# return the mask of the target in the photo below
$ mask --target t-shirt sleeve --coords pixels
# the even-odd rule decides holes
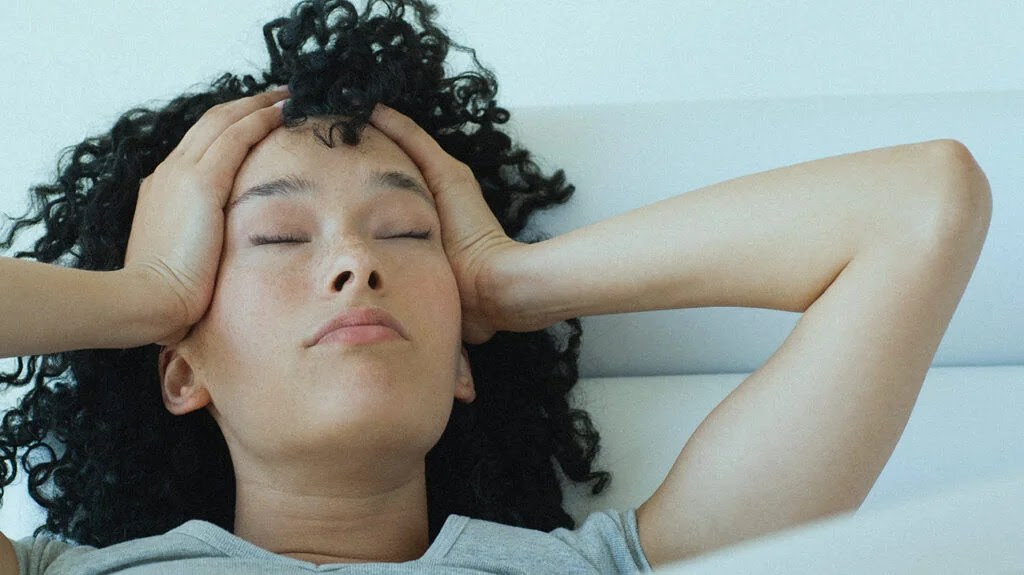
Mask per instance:
[[[627,573],[650,572],[651,568],[641,547],[637,530],[635,508],[624,510],[610,509],[591,513],[575,530],[559,528],[549,534],[559,539],[582,555],[602,573]]]
[[[29,536],[18,540],[11,540],[19,566],[19,575],[43,575],[48,567],[62,554],[75,547],[75,545],[46,537],[40,536]]]

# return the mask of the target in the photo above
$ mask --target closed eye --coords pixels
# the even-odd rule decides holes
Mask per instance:
[[[309,241],[303,238],[289,234],[281,234],[272,236],[260,235],[252,235],[249,237],[251,244],[255,246],[267,244],[288,243],[300,243]]]
[[[308,241],[307,239],[297,236],[289,234],[267,235],[260,235],[254,234],[249,237],[251,244],[254,246],[269,244],[294,243],[304,243]],[[431,230],[427,229],[422,231],[414,231],[399,235],[390,237],[384,239],[407,238],[426,240],[431,238]]]
[[[424,240],[429,239],[431,235],[431,230],[427,229],[422,231],[414,231],[404,234],[396,236],[392,236],[392,238],[412,238]]]

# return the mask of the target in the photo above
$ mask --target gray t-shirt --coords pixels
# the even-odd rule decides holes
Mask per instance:
[[[42,536],[12,540],[20,567],[19,575],[86,575],[114,573],[128,575],[216,574],[229,575],[336,573],[348,575],[449,574],[600,574],[649,572],[651,568],[641,549],[637,532],[635,508],[624,511],[606,510],[592,513],[574,530],[559,528],[547,533],[453,514],[448,517],[440,532],[420,559],[401,563],[358,563],[318,565],[269,552],[207,521],[190,520],[162,535],[132,540],[102,548],[75,545]]]

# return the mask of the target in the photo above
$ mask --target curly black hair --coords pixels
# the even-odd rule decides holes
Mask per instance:
[[[369,0],[361,14],[349,1],[316,0],[299,2],[287,15],[263,26],[271,63],[262,80],[225,74],[204,91],[180,95],[160,109],[134,108],[121,115],[110,131],[61,151],[55,182],[31,187],[32,208],[13,223],[0,248],[9,251],[19,233],[42,223],[46,230],[29,251],[20,251],[13,256],[89,270],[114,270],[122,268],[140,182],[168,156],[191,126],[212,106],[288,83],[292,97],[284,109],[284,126],[295,127],[311,117],[343,116],[317,138],[332,148],[336,129],[346,144],[357,144],[375,103],[382,102],[413,118],[450,154],[472,168],[487,202],[509,236],[531,244],[545,237],[525,237],[524,227],[533,211],[565,203],[574,191],[561,170],[545,177],[530,155],[497,127],[510,119],[508,111],[496,105],[497,81],[470,49],[455,43],[434,21],[437,8],[418,0]],[[163,533],[190,519],[203,519],[233,532],[235,489],[233,466],[222,433],[206,409],[175,417],[163,407],[158,374],[158,344],[128,349],[86,349],[18,358],[14,372],[0,372],[0,391],[32,384],[16,407],[4,415],[0,429],[0,493],[15,480],[19,461],[27,474],[30,496],[47,511],[46,522],[34,532],[98,547]],[[470,405],[455,400],[445,432],[425,458],[431,542],[450,513],[546,531],[576,524],[564,509],[557,467],[573,482],[597,481],[590,493],[601,493],[611,473],[592,470],[600,439],[586,411],[569,407],[568,394],[577,382],[581,324],[575,317],[538,332],[500,332],[482,345],[467,345],[478,395]],[[447,78],[443,65],[451,47],[472,56],[472,70]]]

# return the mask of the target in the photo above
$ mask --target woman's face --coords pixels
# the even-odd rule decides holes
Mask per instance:
[[[338,142],[332,150],[315,138],[310,123],[297,129],[278,128],[252,150],[237,174],[226,212],[224,243],[215,291],[208,311],[177,349],[179,363],[163,375],[167,409],[183,413],[207,404],[236,458],[238,450],[273,461],[331,452],[374,455],[387,448],[402,456],[422,458],[443,434],[454,398],[472,402],[473,390],[461,344],[461,312],[458,288],[440,239],[439,220],[430,193],[415,163],[394,143],[370,125],[357,148]],[[337,340],[313,344],[314,337],[328,321],[350,307],[382,307],[400,323],[405,336],[372,343],[347,343]],[[312,190],[242,197],[252,187],[292,175],[309,181]],[[198,403],[168,404],[168,384],[176,379],[206,390],[193,395]],[[402,236],[429,230],[428,239]],[[263,235],[281,243],[260,243]]]

